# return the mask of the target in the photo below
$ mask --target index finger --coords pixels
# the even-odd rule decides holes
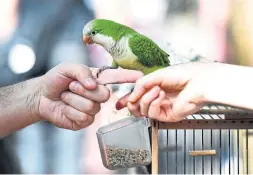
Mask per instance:
[[[133,83],[137,81],[137,80],[143,76],[143,73],[139,71],[124,69],[108,69],[103,71],[102,71],[99,76],[100,77],[96,79],[97,83],[103,85],[108,84],[112,84],[129,83]]]
[[[129,95],[128,101],[132,103],[136,103],[148,90],[155,86],[160,86],[162,84],[163,80],[163,76],[159,75],[158,71],[152,73],[143,77],[136,82],[135,87],[133,91],[130,96]]]

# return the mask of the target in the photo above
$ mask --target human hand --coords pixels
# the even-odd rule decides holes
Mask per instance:
[[[144,116],[164,122],[174,122],[179,121],[199,110],[201,108],[207,103],[206,93],[212,86],[210,86],[213,77],[217,78],[219,75],[216,76],[214,72],[221,67],[219,63],[188,63],[186,64],[176,65],[156,71],[137,80],[134,90],[130,95],[128,94],[119,100],[116,105],[117,109],[119,110],[127,106],[130,111],[134,116],[139,117]],[[224,80],[220,80],[221,83]]]
[[[78,64],[61,64],[48,71],[45,75],[41,77],[39,90],[38,92],[40,96],[38,106],[38,115],[40,119],[48,121],[59,127],[74,130],[78,130],[86,127],[92,124],[94,120],[94,116],[100,111],[100,104],[105,102],[109,99],[110,95],[109,89],[104,84],[122,83],[133,82],[142,76],[141,72],[120,69],[114,70],[107,70],[100,74],[99,79],[93,79],[99,69],[93,68],[88,68],[87,66]]]

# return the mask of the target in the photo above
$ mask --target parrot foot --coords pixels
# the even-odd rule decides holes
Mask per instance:
[[[134,86],[130,91],[131,94],[134,90]]]
[[[118,69],[116,67],[108,66],[102,66],[102,68],[99,68],[99,69],[96,76],[98,78],[100,73],[104,71],[104,70],[111,69]]]

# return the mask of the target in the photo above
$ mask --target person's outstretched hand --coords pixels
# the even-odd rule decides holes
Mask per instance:
[[[219,75],[216,76],[214,72],[220,68],[220,64],[216,63],[188,63],[184,64],[176,65],[156,71],[137,80],[135,87],[132,93],[125,96],[118,101],[116,105],[117,109],[119,110],[127,106],[130,111],[134,116],[139,117],[146,116],[152,119],[156,119],[160,121],[167,122],[174,122],[179,121],[183,119],[189,115],[197,111],[207,103],[206,94],[210,87],[214,87],[209,85],[209,80],[216,78],[218,82],[223,82],[223,79],[218,80]]]
[[[60,64],[41,77],[40,84],[39,94],[34,95],[40,97],[38,105],[38,115],[42,120],[46,120],[61,128],[74,130],[78,130],[86,127],[93,123],[94,117],[100,110],[100,104],[105,102],[109,99],[110,95],[109,89],[103,84],[123,83],[134,82],[142,76],[142,73],[135,71],[121,69],[107,70],[102,73],[98,80],[93,78],[99,69],[88,68],[87,66],[78,64]]]

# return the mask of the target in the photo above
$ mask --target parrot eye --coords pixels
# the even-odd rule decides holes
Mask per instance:
[[[96,31],[92,31],[91,34],[94,35],[96,34]]]

